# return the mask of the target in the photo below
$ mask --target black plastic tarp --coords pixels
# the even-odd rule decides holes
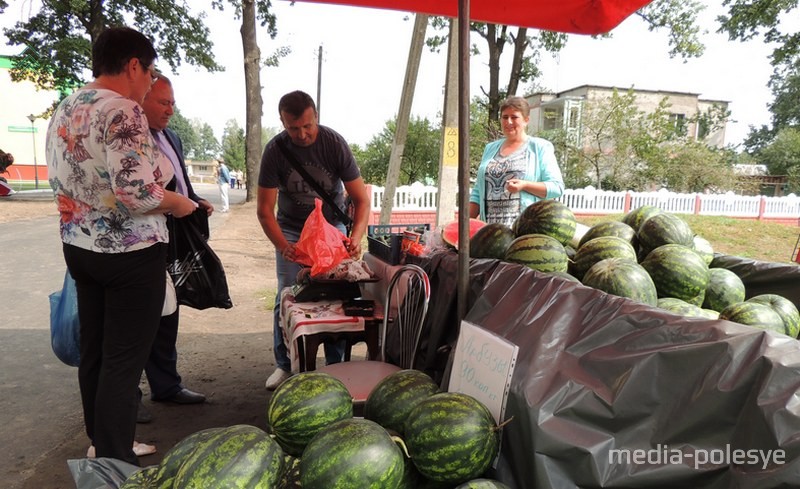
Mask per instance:
[[[506,418],[514,418],[503,430],[503,443],[495,477],[514,488],[635,487],[753,488],[800,487],[800,349],[796,339],[725,321],[690,319],[515,265],[491,260],[472,260],[470,302],[466,319],[520,346],[508,398]],[[456,254],[442,253],[423,263],[434,283],[430,315],[426,323],[425,367],[441,374],[441,357],[435,353],[455,344],[458,328],[454,310]],[[732,269],[760,293],[778,293],[796,301],[794,286],[800,269],[792,265],[778,265],[718,256],[714,265]]]

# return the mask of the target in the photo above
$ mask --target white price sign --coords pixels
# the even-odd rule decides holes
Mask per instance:
[[[490,411],[498,424],[502,423],[509,389],[519,349],[518,346],[499,336],[469,322],[462,321],[460,331],[455,350],[448,390],[469,395],[482,402]]]

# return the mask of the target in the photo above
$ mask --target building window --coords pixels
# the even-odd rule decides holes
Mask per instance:
[[[579,126],[579,120],[580,112],[579,107],[575,106],[571,106],[569,110],[568,127],[570,129],[577,129]]]
[[[670,114],[670,122],[676,134],[680,136],[685,136],[687,133],[687,125],[686,118],[685,114]]]

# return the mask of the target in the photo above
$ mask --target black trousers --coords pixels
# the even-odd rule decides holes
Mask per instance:
[[[76,283],[79,317],[81,325],[80,338],[81,359],[78,371],[86,432],[95,447],[97,457],[111,457],[138,465],[138,459],[132,449],[135,433],[138,402],[138,384],[158,329],[165,293],[165,267],[167,244],[159,243],[141,250],[123,253],[99,253],[64,244],[63,251],[67,265]]]
[[[151,399],[156,400],[168,398],[177,393],[183,388],[181,376],[177,373],[177,353],[176,344],[178,332],[180,305],[175,312],[171,315],[162,317],[150,354],[145,367],[145,372],[151,391]]]

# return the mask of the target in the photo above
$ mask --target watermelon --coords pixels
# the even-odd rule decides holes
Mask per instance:
[[[639,229],[643,222],[655,215],[663,213],[663,212],[660,208],[650,205],[643,205],[630,211],[623,217],[622,222],[629,225],[634,231],[638,232]]]
[[[459,223],[457,220],[446,225],[442,231],[442,238],[444,242],[457,249],[458,249],[459,235]],[[486,223],[477,219],[471,218],[469,220],[469,233],[470,239],[483,227],[487,224]]]
[[[727,320],[761,329],[769,330],[785,334],[785,327],[782,319],[780,315],[768,305],[757,302],[741,302],[729,306],[720,313],[719,319]]]
[[[474,479],[459,485],[455,489],[511,489],[507,485],[495,480],[481,478],[479,479]]]
[[[254,426],[246,425],[235,425],[218,431],[203,441],[199,442],[181,466],[175,477],[173,489],[187,489],[227,487],[235,487],[239,489],[267,489],[278,488],[278,484],[284,470],[284,454],[279,445],[264,431]]]
[[[719,313],[715,311],[704,309],[677,298],[666,297],[658,299],[657,303],[657,307],[682,316],[707,319],[718,319]]]
[[[453,392],[447,392],[433,395],[419,402],[409,415],[405,425],[405,439],[411,459],[420,473],[427,478],[438,482],[461,483],[480,476],[488,469],[499,450],[499,430],[492,415],[484,405],[469,395]]]
[[[639,245],[641,250],[653,250],[665,244],[676,244],[686,246],[690,248],[693,246],[694,235],[688,224],[682,219],[675,215],[667,213],[659,213],[649,218],[641,224],[637,234]]]
[[[383,379],[375,386],[365,402],[364,411],[364,417],[377,423],[387,429],[403,435],[404,423],[413,407],[420,401],[439,391],[438,385],[426,374],[417,370],[408,369],[396,372]]]
[[[308,442],[320,431],[334,422],[353,417],[352,396],[342,382],[329,374],[318,372],[303,372],[288,379],[275,390],[269,402],[267,413],[267,421],[270,432],[289,455],[300,456]]]
[[[157,486],[161,489],[169,489],[173,486],[175,477],[184,461],[190,456],[197,446],[215,434],[225,429],[218,427],[201,430],[191,434],[181,440],[166,452],[158,466],[158,470],[155,479]]]
[[[122,483],[119,487],[119,489],[154,489],[158,488],[157,479],[158,466],[151,466],[139,470],[129,475]]]
[[[560,202],[553,200],[542,200],[529,205],[520,215],[515,222],[514,231],[517,237],[532,234],[542,234],[553,237],[565,246],[573,239],[577,226],[577,222],[573,213],[567,206]]]
[[[741,302],[745,300],[745,287],[741,279],[733,272],[727,269],[721,268],[710,268],[708,272],[709,279],[702,307],[720,312],[730,305]]]
[[[303,489],[356,488],[361,489],[399,489],[403,486],[405,477],[404,456],[400,449],[384,428],[370,420],[353,418],[336,422],[317,434],[306,447],[300,462],[300,471],[301,485]]]
[[[792,337],[797,338],[800,331],[800,315],[797,308],[792,301],[782,296],[775,294],[762,294],[748,299],[747,302],[758,302],[770,306],[782,318],[785,329],[785,334]]]
[[[656,288],[651,278],[641,265],[629,259],[621,258],[609,258],[600,261],[592,266],[583,277],[583,284],[616,296],[625,297],[640,302],[654,306],[657,302]]]
[[[708,240],[697,235],[695,235],[693,239],[693,244],[692,246],[696,253],[698,253],[704,260],[709,267],[714,258],[714,251],[712,246]]]
[[[696,302],[701,295],[705,293],[708,283],[708,268],[703,259],[688,247],[676,244],[667,244],[657,248],[651,252],[641,264],[651,276],[658,292],[658,297],[674,297],[690,302]],[[702,297],[698,300],[702,306]]]
[[[300,458],[286,454],[284,461],[284,466],[285,468],[278,487],[281,489],[301,489],[300,470]]]
[[[705,289],[698,294],[698,295],[683,299],[688,303],[694,305],[698,307],[702,307],[704,303],[705,297]]]
[[[636,241],[636,231],[629,225],[623,222],[617,221],[608,221],[596,224],[587,231],[580,240],[579,244],[579,248],[592,239],[605,236],[615,236],[629,242],[632,246]]]
[[[558,240],[549,236],[540,234],[530,234],[517,237],[509,246],[504,257],[505,261],[521,264],[541,272],[566,272],[568,267],[568,260],[565,248]]]
[[[508,246],[516,237],[512,229],[507,225],[500,223],[490,223],[477,230],[470,240],[470,256],[476,258],[485,258],[502,259]]]
[[[570,273],[579,279],[596,263],[607,258],[619,258],[628,259],[634,262],[637,262],[636,252],[630,242],[615,236],[601,236],[585,242],[577,251],[570,266]]]

